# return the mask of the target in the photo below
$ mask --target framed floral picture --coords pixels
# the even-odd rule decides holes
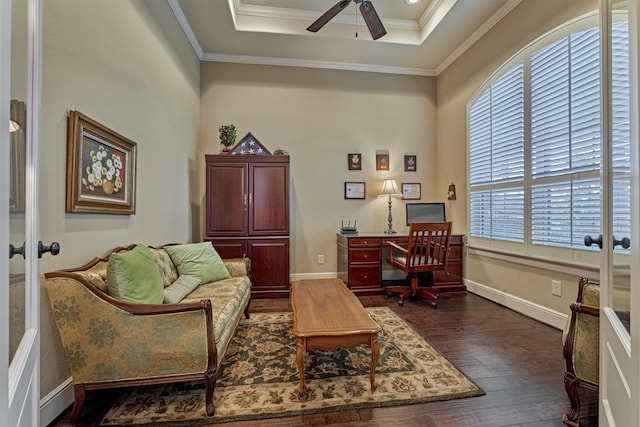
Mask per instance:
[[[135,191],[137,147],[136,143],[77,111],[70,111],[68,121],[67,165],[66,188],[66,212],[79,213],[124,214],[135,214]]]

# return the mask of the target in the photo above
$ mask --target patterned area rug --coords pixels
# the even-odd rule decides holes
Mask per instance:
[[[249,320],[242,321],[228,350],[219,375],[214,395],[216,412],[215,417],[207,417],[205,410],[203,381],[136,388],[121,397],[108,412],[100,424],[104,426],[127,425],[150,426],[189,426],[250,419],[269,418],[369,407],[391,406],[483,395],[483,391],[387,307],[367,308],[371,315],[384,329],[379,335],[380,355],[376,371],[377,390],[371,394],[369,378],[370,350],[368,346],[360,346],[350,350],[324,351],[311,349],[306,358],[306,374],[309,397],[302,402],[297,396],[299,381],[295,359],[295,338],[292,334],[292,313],[254,313]]]

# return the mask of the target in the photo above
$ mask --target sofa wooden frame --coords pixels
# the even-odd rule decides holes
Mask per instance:
[[[213,399],[216,384],[218,365],[218,358],[214,328],[211,302],[207,300],[189,303],[163,304],[138,304],[119,300],[105,293],[85,277],[74,272],[89,270],[100,262],[108,262],[109,255],[103,258],[95,258],[81,267],[54,271],[45,274],[45,279],[60,278],[70,278],[82,283],[85,287],[99,298],[135,316],[144,316],[179,313],[203,310],[205,317],[207,336],[207,365],[204,372],[192,374],[182,374],[149,378],[126,379],[115,381],[84,383],[74,383],[74,394],[75,402],[70,417],[70,422],[75,425],[86,399],[86,392],[90,390],[106,389],[194,381],[205,381],[205,396],[206,412],[209,417],[215,415],[215,409]],[[126,247],[116,247],[111,253],[133,249],[137,245],[133,244]],[[249,319],[249,307],[251,302],[250,298],[244,311],[245,318]],[[248,259],[244,259],[248,276],[250,265]]]

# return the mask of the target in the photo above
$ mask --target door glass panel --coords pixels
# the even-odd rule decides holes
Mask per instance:
[[[630,143],[631,135],[630,118],[629,31],[627,1],[614,1],[612,5],[611,28],[611,136],[611,163],[612,179],[610,183],[612,193],[612,226],[614,251],[613,252],[613,276],[611,294],[611,305],[626,330],[630,333],[630,255],[629,246],[632,242],[628,240],[631,234],[630,226],[631,222]]]
[[[26,266],[24,258],[21,254],[15,252],[24,247],[25,237],[25,170],[26,136],[27,127],[26,118],[27,80],[28,71],[27,66],[28,62],[27,19],[28,2],[17,0],[12,0],[11,72],[10,139],[10,196],[9,204],[10,218],[9,225],[10,229],[9,239],[15,250],[9,262],[9,283],[10,287],[9,298],[9,331],[10,337],[9,352],[9,363],[11,364],[25,331],[25,318],[26,314],[25,303],[25,270]]]

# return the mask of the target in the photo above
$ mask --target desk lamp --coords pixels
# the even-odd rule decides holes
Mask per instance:
[[[382,190],[378,197],[388,196],[388,207],[389,211],[388,218],[388,229],[383,232],[386,234],[393,234],[397,233],[392,227],[392,196],[400,196],[402,195],[396,182],[394,179],[384,179]]]

